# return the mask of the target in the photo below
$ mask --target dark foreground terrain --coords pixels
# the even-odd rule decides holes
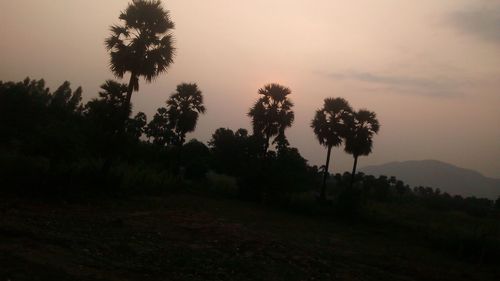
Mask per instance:
[[[354,223],[306,217],[269,209],[255,204],[183,194],[164,197],[154,197],[85,203],[42,203],[31,200],[0,198],[0,281],[37,280],[500,280],[499,270],[493,265],[481,265],[461,261],[445,253],[432,251],[417,234],[385,226],[378,226],[360,222]]]

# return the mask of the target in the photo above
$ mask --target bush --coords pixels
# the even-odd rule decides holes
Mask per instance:
[[[208,183],[207,187],[209,191],[215,194],[221,195],[229,197],[237,197],[239,188],[238,187],[236,178],[222,174],[218,174],[214,172],[208,172],[207,175]]]
[[[50,160],[44,157],[27,156],[19,154],[15,152],[10,152],[2,150],[0,153],[0,186],[3,191],[14,192],[23,191],[21,192],[35,191],[49,179],[47,175],[50,168]]]
[[[131,165],[126,163],[121,163],[111,168],[107,179],[115,186],[115,189],[121,193],[134,194],[160,194],[169,191],[176,191],[180,189],[182,185],[181,179],[172,175],[169,171],[156,169],[144,164]]]

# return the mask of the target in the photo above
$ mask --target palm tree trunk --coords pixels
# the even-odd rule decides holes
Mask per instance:
[[[128,117],[129,111],[130,109],[131,97],[135,87],[136,82],[137,84],[137,79],[136,74],[132,72],[130,78],[128,86],[127,94],[124,106],[125,107],[125,111],[127,115],[126,117]]]
[[[354,187],[353,186],[353,185],[355,178],[357,164],[358,158],[358,156],[354,156],[354,160],[353,169],[351,175],[351,179],[350,188]]]
[[[328,176],[328,171],[330,160],[330,158],[332,146],[328,146],[326,163],[325,166],[324,172],[323,181],[320,194],[320,199],[321,201],[325,201],[326,199],[326,193],[325,195],[326,187],[326,180]]]

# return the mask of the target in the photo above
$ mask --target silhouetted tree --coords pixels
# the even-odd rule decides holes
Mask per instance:
[[[291,109],[293,104],[288,97],[291,93],[290,89],[278,84],[272,83],[265,86],[257,91],[261,96],[250,110],[248,114],[252,119],[253,131],[254,135],[262,136],[266,140],[264,150],[266,152],[268,151],[270,139],[274,136],[278,136],[272,142],[277,144],[279,148],[288,147],[288,142],[285,135],[285,129],[291,126],[294,120],[294,113]]]
[[[162,146],[169,144],[172,145],[182,145],[185,141],[185,137],[186,133],[194,131],[200,113],[204,113],[206,110],[203,104],[203,98],[202,93],[198,88],[196,84],[190,84],[184,83],[177,86],[177,91],[166,101],[167,107],[159,108],[154,116],[145,129],[146,136],[151,139],[153,143]]]
[[[130,113],[130,104],[127,104],[126,100],[127,90],[127,85],[112,80],[108,80],[101,86],[101,90],[99,93],[99,98],[94,98],[85,105],[84,113],[89,119],[93,121],[94,125],[99,127],[107,134],[115,134],[122,129],[124,116],[128,117]]]
[[[147,118],[146,114],[142,112],[138,112],[134,117],[135,118],[130,118],[127,122],[126,126],[126,130],[127,134],[133,138],[135,140],[139,140],[141,136],[145,133],[147,122]]]
[[[310,186],[313,182],[313,178],[307,164],[307,160],[301,156],[297,148],[291,147],[283,148],[278,154],[272,169],[272,176],[269,177],[277,181],[269,185],[267,192],[276,192],[280,197],[284,194],[295,192],[302,192],[308,190]]]
[[[126,72],[130,72],[130,80],[128,85],[126,98],[124,102],[124,108],[129,108],[132,92],[139,90],[139,78],[142,77],[148,82],[150,82],[159,75],[167,70],[173,60],[174,53],[173,38],[170,32],[174,27],[174,23],[170,19],[169,12],[163,8],[160,0],[133,0],[118,18],[123,21],[123,25],[114,25],[110,27],[111,36],[106,39],[105,43],[111,57],[110,62],[111,71],[118,77],[122,79]]]
[[[74,91],[71,90],[70,83],[66,80],[62,85],[58,87],[56,91],[52,95],[52,97],[50,102],[50,106],[55,109],[61,111],[68,111],[72,112],[81,109],[82,92],[82,88],[79,87]]]
[[[185,168],[185,177],[188,179],[199,179],[204,178],[208,170],[211,155],[207,146],[201,142],[195,139],[193,139],[188,142],[182,147],[182,152],[183,156],[182,160],[182,164]]]
[[[347,131],[347,120],[352,113],[352,110],[348,102],[342,98],[326,98],[324,101],[324,105],[322,109],[317,110],[311,124],[315,134],[320,144],[327,147],[327,157],[324,171],[324,175],[320,195],[320,200],[325,200],[326,178],[327,180],[331,151],[332,147],[341,145]]]
[[[182,146],[184,143],[186,134],[195,130],[199,114],[204,114],[206,110],[203,104],[203,99],[202,92],[200,91],[195,83],[183,83],[179,85],[178,84],[176,93],[172,94],[167,101],[167,105],[168,127],[173,131],[173,137],[172,144]]]
[[[73,92],[69,82],[65,82],[52,94],[46,86],[44,80],[32,80],[28,78],[21,82],[8,82],[0,84],[0,144],[4,144],[13,149],[19,149],[30,154],[47,156],[59,160],[69,158],[77,152],[79,144],[84,141],[80,134],[81,123],[81,94],[83,90],[79,87]]]
[[[211,140],[208,143],[214,157],[214,164],[216,171],[226,173],[230,175],[239,175],[244,165],[248,164],[249,155],[248,154],[249,138],[247,130],[243,129],[239,129],[235,132],[229,129],[223,128],[219,128],[214,133]]]
[[[106,159],[102,168],[102,174],[107,174],[113,162],[119,156],[119,151],[123,151],[127,141],[126,130],[124,120],[127,124],[130,113],[130,103],[126,109],[127,85],[111,80],[107,80],[101,87],[99,94],[99,98],[94,98],[87,103],[84,108],[84,115],[88,124],[87,128],[89,139],[89,147],[100,157]]]
[[[0,132],[0,142],[11,145],[17,142],[24,141],[33,136],[38,129],[45,118],[47,105],[50,103],[51,96],[49,90],[46,86],[44,80],[31,80],[27,77],[24,81],[18,82],[9,82],[1,83],[0,88]]]
[[[397,191],[398,195],[402,196],[411,192],[411,190],[408,185],[405,185],[403,181],[399,180],[398,179],[395,185],[396,193]]]
[[[359,156],[371,154],[373,144],[373,136],[378,133],[380,126],[375,113],[367,110],[360,110],[357,112],[353,112],[347,119],[347,129],[348,128],[345,140],[345,151],[354,156],[354,162],[351,177],[351,188],[355,179],[356,169]],[[391,183],[396,184],[396,179],[391,176]]]
[[[167,109],[161,106],[157,111],[153,118],[146,127],[145,132],[148,139],[152,139],[153,144],[161,146],[165,146],[166,144],[170,144],[173,137],[173,133],[170,127],[167,111]]]

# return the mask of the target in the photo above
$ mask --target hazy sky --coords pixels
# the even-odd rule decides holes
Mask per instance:
[[[177,54],[169,72],[148,85],[141,80],[140,91],[133,95],[134,110],[147,112],[149,119],[181,82],[196,82],[202,89],[208,111],[199,121],[196,132],[188,136],[207,142],[217,127],[250,128],[250,121],[246,114],[257,97],[257,89],[268,82],[277,82],[292,88],[296,122],[286,133],[291,143],[313,164],[324,164],[326,150],[318,144],[309,125],[315,110],[321,106],[324,97],[345,97],[355,109],[366,108],[376,112],[382,125],[379,135],[375,137],[374,154],[360,159],[360,166],[413,159],[437,159],[463,167],[475,169],[489,176],[500,177],[500,0],[446,0],[379,0],[375,1],[289,0],[164,0],[164,4],[176,25],[174,32]],[[109,32],[109,26],[118,22],[119,13],[127,6],[128,0],[30,0],[18,1],[0,0],[0,80],[20,80],[26,77],[44,78],[53,89],[67,79],[74,87],[83,86],[85,100],[95,97],[100,84],[113,77],[108,67],[109,58],[103,43]],[[353,159],[341,150],[333,150],[333,171],[349,170]]]

